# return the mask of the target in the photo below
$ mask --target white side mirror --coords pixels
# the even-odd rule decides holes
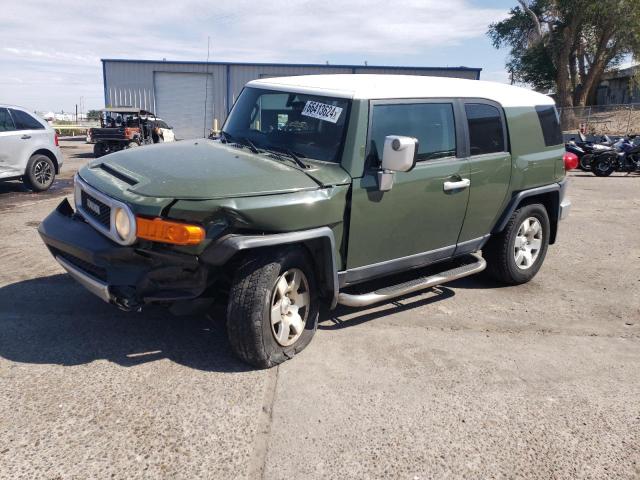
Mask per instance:
[[[379,189],[382,191],[387,191],[391,189],[393,185],[394,172],[407,172],[413,169],[416,163],[419,144],[417,138],[403,136],[391,135],[385,137],[382,159],[382,171],[378,172],[378,177]]]
[[[416,157],[418,149],[418,139],[411,137],[391,135],[385,137],[384,149],[382,159],[382,169],[397,172],[406,172],[412,170],[416,163]]]

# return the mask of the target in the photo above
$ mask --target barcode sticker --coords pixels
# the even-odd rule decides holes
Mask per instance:
[[[301,114],[310,117],[330,122],[335,124],[339,119],[343,109],[335,106],[313,101],[307,101]]]

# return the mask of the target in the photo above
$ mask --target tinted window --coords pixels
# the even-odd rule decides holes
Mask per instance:
[[[555,107],[551,105],[545,106],[535,106],[543,133],[544,141],[546,146],[554,146],[563,144],[563,139],[560,127],[558,115]]]
[[[370,154],[375,161],[380,161],[384,147],[385,136],[396,135],[414,137],[419,140],[418,161],[448,157],[456,155],[456,135],[453,108],[452,104],[423,103],[419,104],[400,104],[374,105],[370,139]]]
[[[0,132],[7,131],[11,131],[15,130],[15,127],[13,121],[6,108],[0,108]]]
[[[485,104],[465,104],[466,115],[468,120],[470,143],[470,155],[478,155],[505,151],[504,129],[500,112],[496,107]]]
[[[45,127],[38,121],[30,115],[28,113],[18,110],[11,109],[11,114],[13,118],[16,125],[16,130],[27,130],[44,129]]]

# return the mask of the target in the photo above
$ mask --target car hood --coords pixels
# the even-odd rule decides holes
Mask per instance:
[[[149,197],[181,199],[209,199],[278,194],[316,189],[321,187],[349,183],[350,177],[339,165],[315,165],[307,170],[303,170],[286,161],[276,160],[262,154],[254,154],[245,149],[205,139],[201,139],[125,150],[102,157],[80,171],[80,175],[91,184],[107,193],[117,186],[137,195]]]

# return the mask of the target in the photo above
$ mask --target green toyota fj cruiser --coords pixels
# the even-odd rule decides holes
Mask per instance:
[[[144,304],[159,303],[184,312],[186,304],[205,307],[217,299],[226,301],[228,334],[234,353],[256,367],[271,367],[291,357],[308,345],[316,329],[320,304],[360,307],[384,301],[485,270],[507,285],[530,281],[543,264],[548,245],[555,242],[559,223],[571,206],[565,195],[565,169],[576,159],[566,156],[553,99],[537,93],[503,84],[445,78],[374,75],[330,75],[262,79],[248,83],[231,111],[218,140],[200,139],[112,153],[81,168],[75,179],[75,211],[65,199],[40,225],[39,232],[56,260],[88,290],[122,309],[140,309]],[[440,263],[439,272],[369,291],[354,292],[353,285],[400,272]]]

